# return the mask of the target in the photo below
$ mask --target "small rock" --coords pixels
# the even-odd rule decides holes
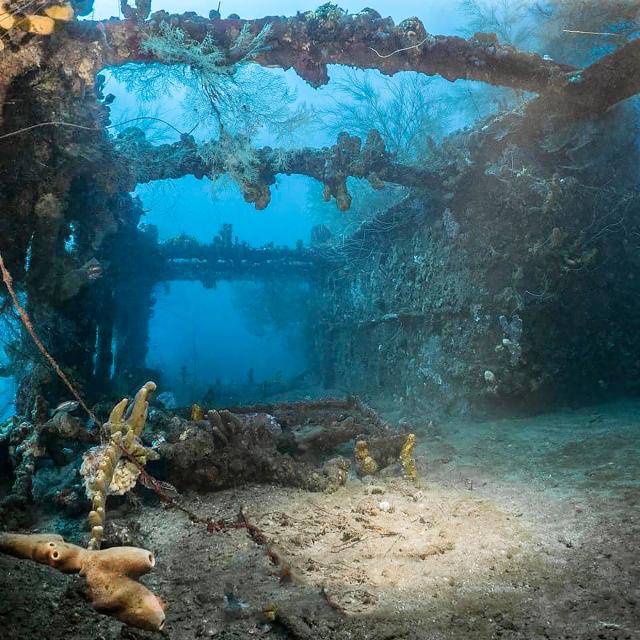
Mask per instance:
[[[387,501],[383,501],[378,504],[378,508],[383,512],[388,513],[393,513],[394,509],[394,507]]]

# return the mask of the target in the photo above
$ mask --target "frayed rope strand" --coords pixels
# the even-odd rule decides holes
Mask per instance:
[[[427,42],[432,36],[428,35],[422,41],[416,44],[406,47],[398,49],[388,54],[382,54],[373,47],[369,47],[378,57],[384,59],[389,58],[399,53],[407,51],[418,48]]]
[[[47,121],[24,127],[6,134],[0,135],[0,140],[8,138],[40,128],[53,126],[54,127],[63,127],[95,132],[99,132],[104,131],[102,127],[92,127],[64,121]],[[138,121],[145,120],[158,122],[167,126],[182,136],[188,134],[179,130],[179,129],[170,123],[160,118],[151,116],[141,116],[103,127],[106,129],[110,129],[115,128]]]
[[[0,269],[3,281],[8,291],[14,306],[19,315],[21,322],[31,337],[36,346],[57,374],[86,413],[98,426],[102,424],[83,400],[79,393],[53,357],[48,351],[38,336],[27,312],[20,303],[14,288],[12,277],[5,265],[2,254],[0,252]]]

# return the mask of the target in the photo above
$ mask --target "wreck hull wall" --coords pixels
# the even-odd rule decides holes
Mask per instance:
[[[638,120],[634,109],[627,105],[603,120],[556,128],[543,136],[523,131],[512,123],[508,129],[463,133],[448,144],[447,157],[461,169],[450,191],[440,198],[415,192],[393,210],[381,213],[353,237],[343,266],[326,284],[318,306],[321,328],[316,341],[325,386],[338,386],[381,399],[403,400],[409,410],[426,410],[436,413],[492,413],[541,410],[566,401],[589,401],[605,395],[637,392],[640,369],[640,283],[638,279],[640,205],[638,200],[637,149],[628,133]]]

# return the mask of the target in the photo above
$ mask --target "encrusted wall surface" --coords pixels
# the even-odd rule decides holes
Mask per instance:
[[[637,147],[629,133],[637,117],[628,105],[597,122],[585,121],[544,134],[524,129],[516,116],[490,121],[449,141],[445,146],[446,160],[453,160],[461,171],[441,198],[414,193],[404,202],[363,227],[350,242],[346,266],[330,280],[318,305],[322,329],[316,337],[324,383],[338,384],[373,397],[402,399],[409,411],[427,409],[433,413],[498,412],[508,409],[537,410],[567,398],[593,400],[600,394],[635,391],[640,370],[639,351],[640,284],[636,275],[640,256],[640,205],[637,169]]]

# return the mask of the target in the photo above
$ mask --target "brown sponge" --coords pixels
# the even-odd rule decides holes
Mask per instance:
[[[42,564],[47,564],[65,573],[79,573],[87,582],[89,599],[96,610],[111,616],[131,626],[154,631],[160,631],[165,623],[164,603],[136,579],[152,570],[156,560],[151,552],[135,547],[119,547],[102,550],[88,550],[65,542],[61,536],[53,534],[0,534],[0,551],[19,558],[30,559]]]

